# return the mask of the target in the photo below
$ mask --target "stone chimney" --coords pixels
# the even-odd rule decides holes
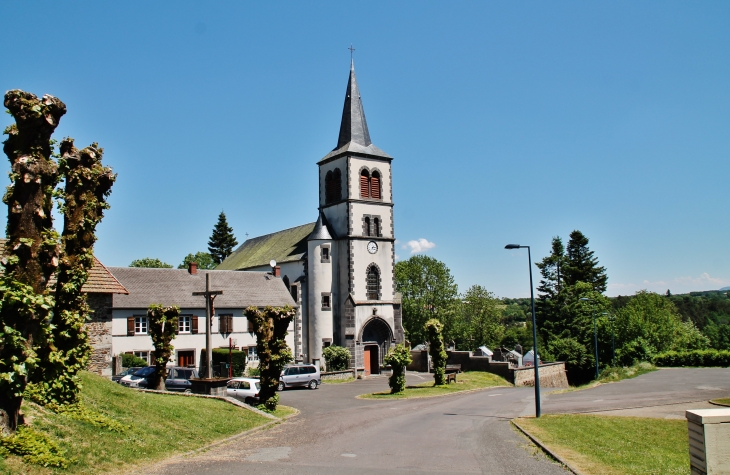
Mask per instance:
[[[273,269],[273,275],[276,277],[280,277],[280,270],[281,270],[280,266],[275,266]]]
[[[197,269],[198,265],[196,262],[190,262],[188,268],[188,270],[189,274],[194,275],[198,274],[197,273]]]

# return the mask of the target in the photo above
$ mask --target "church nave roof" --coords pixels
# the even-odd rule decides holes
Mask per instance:
[[[291,262],[301,260],[307,251],[307,239],[316,226],[314,222],[265,235],[248,239],[215,269],[218,270],[242,270],[269,265],[270,260],[274,259],[278,263]]]

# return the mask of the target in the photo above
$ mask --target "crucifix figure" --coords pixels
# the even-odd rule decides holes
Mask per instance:
[[[210,287],[210,274],[209,271],[206,275],[206,290],[203,292],[192,292],[193,296],[206,296],[206,374],[205,378],[210,379],[212,378],[212,359],[211,348],[212,344],[211,337],[212,318],[214,313],[214,300],[217,295],[223,294],[223,291],[212,291]]]

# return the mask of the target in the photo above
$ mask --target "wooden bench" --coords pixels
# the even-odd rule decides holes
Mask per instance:
[[[445,376],[445,380],[446,384],[450,384],[450,382],[452,382],[456,383],[456,373],[446,373]]]
[[[446,365],[445,371],[446,383],[448,384],[453,381],[456,384],[456,374],[461,372],[461,364],[453,364],[451,365]]]

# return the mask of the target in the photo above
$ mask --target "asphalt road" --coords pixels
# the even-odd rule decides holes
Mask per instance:
[[[482,474],[567,474],[566,470],[545,457],[510,426],[509,420],[517,416],[534,414],[533,388],[496,388],[470,393],[435,398],[387,401],[355,399],[358,394],[387,390],[387,379],[378,378],[337,385],[325,385],[316,390],[289,390],[281,393],[281,403],[298,408],[302,413],[285,423],[193,456],[174,458],[150,468],[149,474],[194,474],[227,475],[254,472],[258,474],[477,473]],[[589,412],[700,401],[730,395],[730,369],[669,369],[647,374],[640,377],[587,390],[560,394],[545,394],[542,413]],[[409,384],[430,380],[428,375],[408,374]]]

